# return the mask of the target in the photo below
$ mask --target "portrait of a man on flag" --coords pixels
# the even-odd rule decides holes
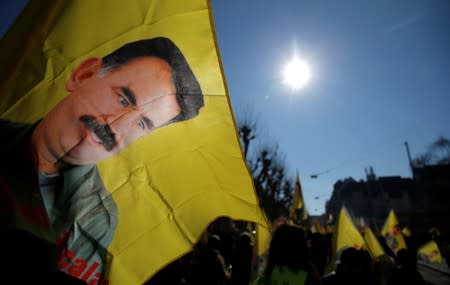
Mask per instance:
[[[3,201],[9,201],[2,209],[10,208],[11,224],[34,233],[55,243],[58,250],[58,269],[78,278],[90,264],[93,269],[89,275],[103,274],[107,261],[107,249],[113,238],[120,214],[112,197],[103,184],[95,163],[114,155],[140,137],[148,135],[157,128],[166,127],[176,122],[190,119],[198,115],[200,109],[204,104],[200,86],[179,48],[168,38],[159,37],[129,43],[102,58],[92,57],[84,60],[76,67],[66,85],[67,95],[43,118],[31,125],[0,120],[0,130],[14,141],[2,141],[2,191]],[[41,220],[32,219],[35,215],[22,210],[31,208],[40,213]],[[33,204],[28,201],[31,196],[42,197]],[[23,157],[16,159],[21,152]],[[31,145],[31,152],[26,151]]]
[[[18,229],[46,244],[49,251],[56,249],[56,262],[47,260],[47,255],[35,255],[37,262],[53,264],[61,271],[90,284],[142,284],[170,262],[192,250],[209,223],[222,216],[256,222],[258,226],[267,227],[267,223],[260,209],[248,170],[241,152],[223,75],[208,2],[204,0],[191,1],[181,4],[177,1],[77,2],[29,2],[0,42],[1,81],[0,128],[6,138],[3,142],[0,181],[0,206],[4,214],[0,218],[4,227]],[[36,276],[46,280],[47,275],[37,270]],[[24,244],[18,241],[12,248],[22,248]]]

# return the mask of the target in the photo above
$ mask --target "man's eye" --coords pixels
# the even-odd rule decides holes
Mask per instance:
[[[126,108],[127,107],[129,106],[129,102],[127,100],[123,95],[119,95],[119,101],[122,106]]]
[[[145,122],[144,124],[143,120],[139,120],[137,123],[138,127],[143,130],[145,129]]]

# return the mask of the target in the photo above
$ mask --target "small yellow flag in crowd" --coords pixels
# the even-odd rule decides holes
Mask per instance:
[[[345,207],[342,207],[340,211],[338,219],[338,223],[336,231],[336,253],[346,248],[351,247],[358,249],[362,249],[365,245],[365,241],[358,230],[353,223]]]
[[[364,236],[369,252],[372,256],[374,258],[384,255],[385,253],[377,238],[369,226],[366,226]]]
[[[430,241],[418,249],[418,258],[422,260],[426,261],[430,263],[439,263],[442,261],[442,257],[438,246],[435,241]]]
[[[403,227],[402,231],[401,231],[404,236],[409,237],[411,236],[411,231],[408,227],[404,226],[406,227]]]
[[[389,248],[396,254],[401,249],[405,249],[407,248],[406,243],[400,229],[399,224],[399,223],[394,212],[394,210],[391,210],[381,232],[382,236],[384,237]]]
[[[298,173],[297,173],[293,198],[293,200],[290,212],[290,217],[293,218],[297,209],[303,209],[302,218],[303,220],[307,219],[308,214],[307,216],[306,210],[304,206],[304,202],[303,198],[301,185],[300,180]]]

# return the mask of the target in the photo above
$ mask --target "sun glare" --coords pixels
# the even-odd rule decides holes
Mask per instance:
[[[298,90],[306,85],[310,79],[311,75],[310,70],[308,64],[297,57],[294,57],[291,61],[286,64],[283,71],[283,84],[288,86],[294,90]]]

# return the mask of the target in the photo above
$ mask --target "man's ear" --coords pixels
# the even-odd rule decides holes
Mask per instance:
[[[66,85],[66,90],[70,92],[74,91],[80,83],[89,78],[97,74],[101,70],[102,66],[102,58],[93,57],[85,60],[76,67]]]

